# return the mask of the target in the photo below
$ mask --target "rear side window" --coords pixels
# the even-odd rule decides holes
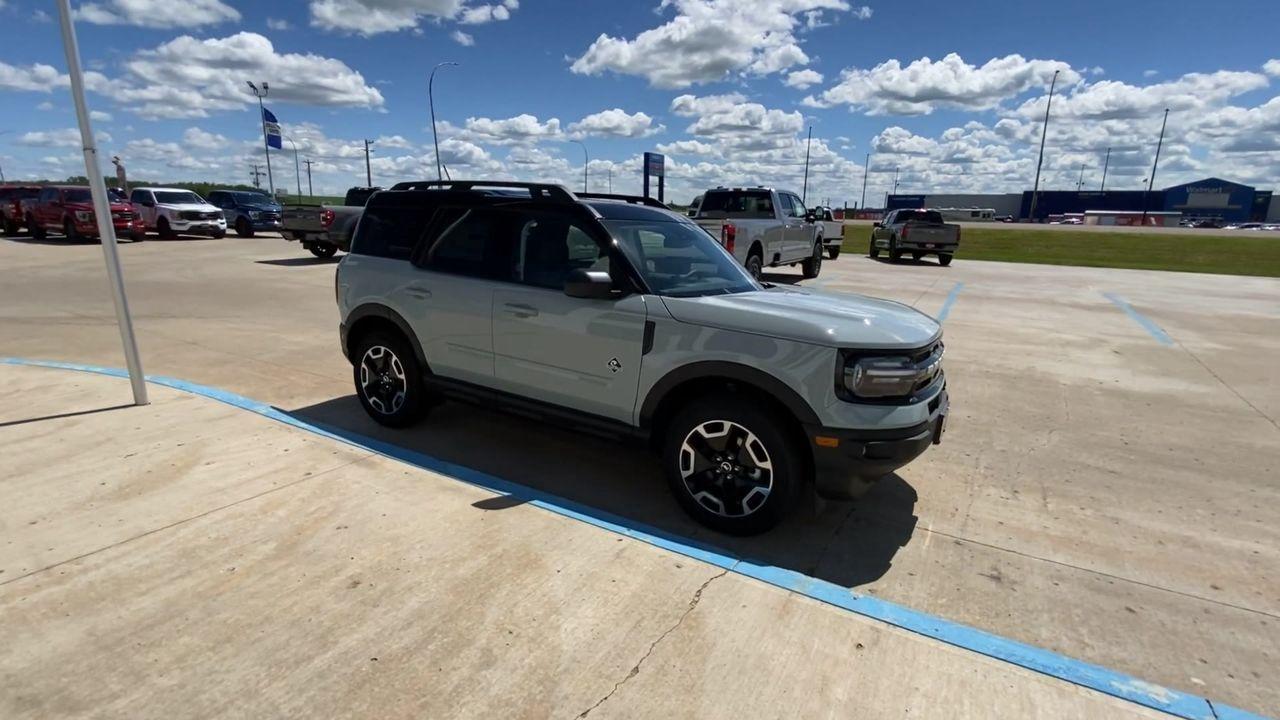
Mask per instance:
[[[353,239],[351,252],[355,254],[408,261],[414,248],[430,223],[433,209],[428,206],[379,206],[367,208],[360,219],[357,231]]]
[[[749,191],[711,191],[705,194],[699,212],[700,216],[710,218],[748,219],[771,219],[776,216],[770,192],[765,190],[751,190]]]
[[[511,280],[513,268],[513,251],[524,215],[481,207],[475,208],[445,207],[437,213],[431,232],[433,239],[415,259],[416,264],[435,271],[499,280]]]
[[[43,204],[56,199],[58,195],[57,189],[53,188],[45,188],[40,194],[38,199]]]

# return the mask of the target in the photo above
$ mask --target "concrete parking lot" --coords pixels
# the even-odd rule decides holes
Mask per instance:
[[[715,535],[688,521],[666,492],[654,462],[638,450],[466,406],[444,405],[418,430],[389,432],[368,422],[351,393],[350,370],[338,349],[332,261],[315,260],[293,243],[263,236],[252,239],[150,241],[121,248],[146,370],[229,390],[271,404],[296,418],[375,438],[750,558],[1150,681],[1261,713],[1280,712],[1280,425],[1280,385],[1272,376],[1280,341],[1280,280],[971,262],[890,264],[845,254],[808,285],[898,299],[945,320],[953,413],[946,441],[857,503],[815,506],[766,536],[738,540]],[[574,584],[554,585],[521,604],[519,588],[444,584],[471,615],[449,605],[430,610],[495,629],[515,603],[520,627],[587,615],[592,639],[617,646],[607,658],[568,652],[557,662],[533,650],[546,636],[524,638],[539,673],[564,673],[563,659],[622,668],[544,700],[556,716],[602,694],[673,620],[713,572],[632,548],[609,553],[616,538],[523,508],[467,515],[476,498],[463,493],[445,539],[398,503],[422,487],[386,481],[398,472],[357,454],[298,461],[306,452],[281,435],[280,472],[320,472],[346,462],[365,479],[323,481],[265,508],[239,507],[236,525],[187,528],[216,544],[231,528],[339,517],[336,507],[374,519],[382,507],[396,524],[366,553],[409,574],[428,572],[405,554],[418,543],[451,543],[450,563],[497,543],[501,557],[526,566],[565,545],[583,549],[581,586],[602,597],[653,594],[661,609],[623,605],[654,620],[624,637],[610,630],[628,624],[602,611],[570,604]],[[18,239],[0,242],[0,355],[121,366],[122,362],[98,246]],[[790,604],[736,577],[715,603],[752,610],[746,621],[765,638],[822,637],[831,619],[793,617]],[[0,612],[27,623],[54,622],[24,583],[65,590],[50,597],[66,603],[90,581],[32,575],[15,581],[39,542],[8,547]],[[53,403],[49,408],[8,407],[0,424],[126,402],[124,385],[73,389],[34,370],[14,381]],[[104,412],[77,421],[64,439],[69,454],[129,428]],[[187,570],[155,535],[130,565],[168,567],[176,584]],[[193,597],[214,597],[234,582],[209,567],[191,568]],[[139,587],[167,596],[162,586],[135,586],[119,568],[97,597],[105,601]],[[198,403],[162,394],[157,406],[185,402],[207,436],[221,419]],[[1045,716],[1115,714],[1076,696]],[[94,471],[68,455],[68,468],[41,469],[51,477],[86,477]],[[630,714],[729,715],[659,706],[633,705]],[[229,608],[212,608],[209,618],[264,629]],[[308,608],[334,643],[342,640],[325,607]],[[84,648],[64,639],[63,653],[44,656],[46,672]],[[254,597],[259,609],[290,593],[282,582]],[[830,712],[839,695],[817,693],[809,714]],[[397,588],[396,612],[410,613],[414,587]],[[9,686],[23,667],[11,653],[0,661]],[[893,655],[898,668],[921,662],[928,648]],[[124,636],[99,645],[100,652],[128,652]],[[185,431],[161,426],[148,431],[156,443]],[[26,442],[43,432],[39,423],[18,425]],[[501,644],[484,642],[490,662],[503,662]],[[785,662],[798,679],[810,656]],[[823,649],[828,662],[848,663],[839,649]],[[768,279],[798,283],[799,272],[783,271]],[[7,483],[39,470],[20,464]],[[279,704],[281,714],[297,713],[296,699]],[[903,707],[883,705],[883,716],[904,715]],[[407,673],[378,688],[403,687]],[[956,686],[954,697],[986,689]],[[11,707],[38,716],[41,705]],[[136,528],[164,525],[159,514]]]

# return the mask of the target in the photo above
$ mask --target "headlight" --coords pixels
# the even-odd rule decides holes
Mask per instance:
[[[848,351],[842,354],[841,372],[837,382],[837,394],[847,400],[869,399],[874,400],[908,399],[916,393],[930,386],[941,373],[941,361],[944,351],[942,343],[938,342],[933,346],[901,355],[874,355],[858,357],[857,351]]]
[[[254,220],[258,220],[261,219],[262,212],[257,211],[249,211],[249,217]]]
[[[94,216],[92,211],[75,211],[75,217],[77,221],[84,222],[88,222],[93,220]]]

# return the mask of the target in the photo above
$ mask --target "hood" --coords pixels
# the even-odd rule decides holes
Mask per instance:
[[[176,204],[161,203],[160,206],[169,209],[177,211],[190,211],[205,212],[220,211],[218,207],[205,203],[174,203]]]
[[[931,317],[900,303],[853,294],[836,294],[791,287],[778,287],[762,291],[689,298],[661,297],[673,317],[681,322],[788,339],[818,345],[846,348],[907,349],[925,346],[941,333],[941,325]]]
[[[272,204],[246,204],[239,206],[244,210],[260,212],[281,212],[282,208],[280,205]]]

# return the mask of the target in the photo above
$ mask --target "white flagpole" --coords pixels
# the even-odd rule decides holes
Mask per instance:
[[[96,146],[84,94],[83,76],[78,45],[72,21],[69,0],[57,0],[64,46],[67,61],[72,93],[81,134],[86,171],[91,191],[95,217],[103,250],[118,323],[136,405],[149,404],[146,386],[125,292],[119,260],[117,245],[105,183],[98,159]]]

